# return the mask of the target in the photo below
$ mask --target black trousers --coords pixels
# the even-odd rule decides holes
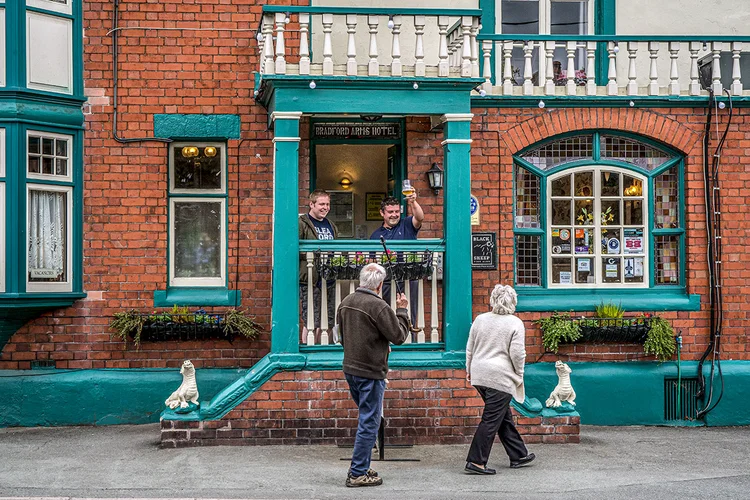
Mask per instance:
[[[511,394],[482,386],[475,386],[480,395],[485,403],[482,419],[476,431],[467,456],[467,462],[483,465],[487,464],[495,436],[497,434],[510,460],[515,461],[528,455],[527,449],[512,420],[510,404],[512,398]]]

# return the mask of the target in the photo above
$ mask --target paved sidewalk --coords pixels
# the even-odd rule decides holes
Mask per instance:
[[[384,479],[384,486],[354,489],[343,487],[348,462],[339,460],[351,451],[331,446],[218,447],[162,450],[158,448],[159,430],[156,424],[132,426],[0,429],[0,497],[262,499],[396,499],[484,499],[488,498],[541,499],[652,499],[693,498],[750,499],[750,427],[728,428],[582,427],[580,445],[533,445],[529,448],[539,456],[532,467],[516,470],[507,468],[507,458],[499,443],[493,449],[490,465],[499,469],[497,476],[473,476],[462,473],[468,446],[421,446],[409,449],[387,449],[387,457],[421,458],[420,462],[372,462]]]

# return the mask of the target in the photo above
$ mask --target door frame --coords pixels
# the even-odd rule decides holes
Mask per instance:
[[[339,118],[311,118],[308,136],[310,151],[309,186],[311,191],[316,188],[317,164],[316,145],[367,145],[376,144],[397,146],[399,150],[399,164],[394,175],[395,186],[400,186],[403,179],[408,178],[408,165],[406,161],[406,119],[402,117],[385,117],[377,121],[377,123],[400,123],[401,133],[400,139],[317,139],[313,138],[314,123],[369,123],[361,118],[348,118],[343,116]],[[402,205],[402,194],[396,189],[396,196]]]

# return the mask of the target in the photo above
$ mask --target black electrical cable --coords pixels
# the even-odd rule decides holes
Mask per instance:
[[[704,193],[707,219],[706,228],[708,239],[708,262],[710,297],[710,316],[709,320],[710,336],[709,343],[698,364],[699,390],[695,397],[702,399],[706,392],[706,382],[703,373],[703,365],[709,354],[712,354],[708,394],[705,405],[696,415],[698,419],[702,418],[717,406],[723,397],[724,389],[724,382],[721,364],[721,332],[723,320],[723,304],[721,263],[722,265],[721,202],[720,184],[718,177],[722,151],[733,116],[733,105],[731,95],[726,89],[729,105],[729,113],[726,127],[719,140],[713,155],[710,170],[708,156],[712,107],[718,105],[711,90],[703,145],[704,155]],[[715,372],[718,372],[721,385],[718,397],[714,403]],[[718,120],[718,109],[716,113]]]
[[[122,143],[151,142],[156,142],[169,143],[174,142],[169,138],[150,137],[132,138],[122,138],[117,135],[118,113],[118,34],[119,0],[115,0],[113,7],[113,28],[111,34],[112,39],[113,67],[113,137],[117,142]]]

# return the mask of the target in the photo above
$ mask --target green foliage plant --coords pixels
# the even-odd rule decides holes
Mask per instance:
[[[219,325],[225,334],[237,333],[251,340],[255,340],[263,329],[246,311],[234,309],[227,310],[224,315],[212,315],[200,310],[195,313],[190,313],[188,307],[179,307],[175,305],[171,310],[163,312],[154,311],[150,314],[143,314],[136,310],[131,310],[115,313],[110,325],[112,339],[116,338],[125,342],[131,337],[136,348],[140,348],[144,326],[156,323],[169,323],[185,325],[196,324]]]
[[[658,360],[662,362],[670,360],[673,356],[676,349],[676,344],[673,327],[667,320],[658,316],[652,316],[650,319],[650,326],[644,346],[644,353],[654,355]]]
[[[558,352],[560,343],[572,343],[580,339],[581,335],[580,328],[577,321],[572,320],[570,314],[564,313],[562,314],[554,313],[549,317],[540,319],[535,322],[539,325],[542,332],[542,343],[545,350],[556,354]]]
[[[611,301],[607,303],[602,301],[595,309],[596,313],[596,317],[601,318],[608,318],[619,319],[623,318],[625,311],[621,306],[621,304],[615,304]]]
[[[112,336],[118,338],[123,341],[127,341],[128,337],[132,336],[136,348],[140,347],[142,329],[147,319],[136,310],[129,310],[129,311],[114,313],[114,319],[110,322],[110,327],[113,331]]]

